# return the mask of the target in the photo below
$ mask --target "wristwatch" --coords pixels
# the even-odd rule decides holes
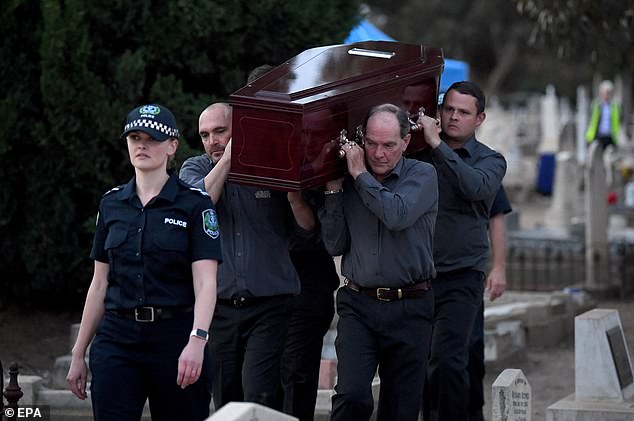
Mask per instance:
[[[208,331],[198,328],[191,331],[190,336],[196,337],[201,339],[205,341],[208,341],[209,337]]]

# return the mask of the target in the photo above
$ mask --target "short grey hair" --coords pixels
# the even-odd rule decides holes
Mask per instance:
[[[400,129],[400,135],[401,139],[404,139],[410,131],[410,127],[409,118],[408,114],[404,110],[397,106],[390,103],[386,103],[375,106],[370,110],[366,119],[365,126],[367,130],[367,121],[375,114],[382,112],[386,112],[394,114],[397,119]]]

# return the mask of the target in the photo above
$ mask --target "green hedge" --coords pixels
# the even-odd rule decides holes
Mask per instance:
[[[265,63],[277,64],[313,46],[341,43],[355,22],[360,1],[332,0],[205,1],[181,0],[144,2],[121,0],[110,1],[98,0],[33,1],[5,0],[0,3],[0,22],[3,32],[0,42],[0,79],[3,93],[0,97],[0,227],[0,305],[15,303],[53,308],[80,308],[92,274],[92,262],[88,259],[99,198],[106,190],[128,180],[132,173],[124,146],[119,137],[127,111],[144,102],[162,102],[173,110],[184,132],[176,164],[201,149],[196,127],[198,114],[209,102],[225,98],[243,84],[250,69]]]

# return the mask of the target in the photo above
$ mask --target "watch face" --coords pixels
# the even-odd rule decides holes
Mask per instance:
[[[208,339],[208,332],[202,329],[198,329],[200,328],[196,329],[194,335],[206,340]]]

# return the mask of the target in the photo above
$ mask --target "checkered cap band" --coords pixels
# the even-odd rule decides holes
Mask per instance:
[[[136,128],[147,128],[155,130],[164,134],[169,137],[179,137],[179,130],[175,128],[172,128],[162,123],[148,119],[137,119],[130,122],[125,125],[124,132],[130,131]]]

